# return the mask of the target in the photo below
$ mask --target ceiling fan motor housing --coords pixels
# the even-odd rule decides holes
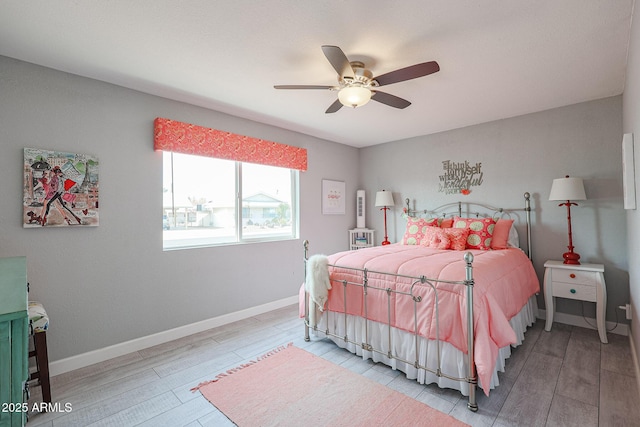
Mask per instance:
[[[373,86],[377,86],[376,82],[373,80],[373,74],[370,70],[366,69],[363,62],[357,61],[351,61],[350,64],[353,71],[354,79],[349,76],[344,76],[340,79],[340,83],[346,86],[355,85],[365,87]]]

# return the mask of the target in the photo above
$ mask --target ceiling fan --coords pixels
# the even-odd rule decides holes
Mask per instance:
[[[349,61],[343,51],[337,46],[323,45],[322,49],[326,57],[338,74],[338,85],[331,86],[319,85],[275,85],[274,89],[318,89],[338,91],[338,98],[324,113],[336,113],[343,105],[355,108],[364,105],[371,99],[398,109],[403,109],[411,105],[410,101],[375,89],[378,87],[413,79],[431,74],[440,70],[438,63],[434,61],[421,63],[393,71],[374,77],[371,71],[365,68],[364,63],[357,61]]]

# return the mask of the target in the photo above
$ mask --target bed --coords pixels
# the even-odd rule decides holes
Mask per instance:
[[[512,347],[523,342],[525,329],[535,321],[537,311],[536,296],[540,289],[539,282],[531,262],[530,193],[525,193],[524,208],[512,209],[494,208],[485,204],[465,203],[450,204],[431,210],[418,211],[411,208],[408,200],[404,212],[407,217],[407,228],[401,243],[309,257],[309,242],[305,241],[306,284],[301,288],[301,313],[305,320],[305,339],[310,340],[310,330],[317,336],[329,338],[339,346],[368,359],[386,364],[423,384],[436,383],[439,387],[456,389],[468,398],[468,409],[477,412],[476,391],[477,385],[488,395],[499,383],[497,372],[503,371]],[[311,269],[319,266],[328,272],[328,289],[318,291],[318,280],[311,280]],[[524,228],[526,239],[525,250],[520,249],[516,221],[525,215]]]

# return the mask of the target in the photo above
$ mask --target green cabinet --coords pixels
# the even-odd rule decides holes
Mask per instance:
[[[26,422],[27,408],[24,390],[28,375],[28,322],[27,299],[26,258],[22,257],[14,258],[0,258],[0,427],[11,426],[23,426]]]

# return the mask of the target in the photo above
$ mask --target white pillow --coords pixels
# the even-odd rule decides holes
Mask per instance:
[[[511,225],[507,242],[508,246],[511,247],[520,248],[519,241],[519,237],[515,226],[515,222]]]

